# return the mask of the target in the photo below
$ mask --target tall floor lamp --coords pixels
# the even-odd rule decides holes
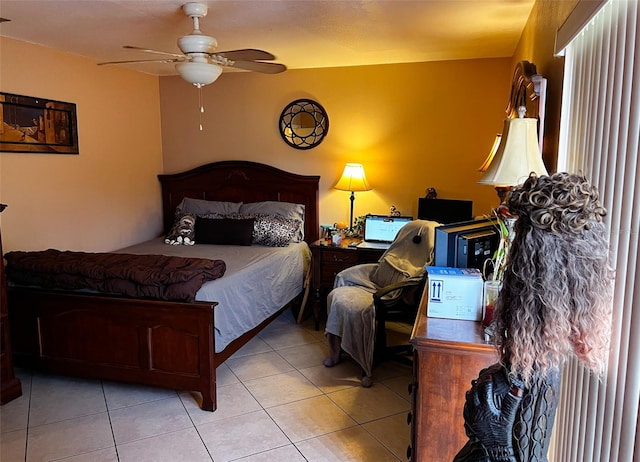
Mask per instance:
[[[366,178],[363,166],[362,164],[354,163],[347,163],[341,177],[335,186],[335,189],[351,192],[350,199],[350,223],[349,230],[353,230],[353,214],[355,195],[355,191],[368,191],[372,189],[369,185]]]

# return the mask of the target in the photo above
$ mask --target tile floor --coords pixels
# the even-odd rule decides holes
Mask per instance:
[[[198,406],[198,394],[94,380],[87,380],[41,374],[22,369],[15,371],[22,382],[23,395],[0,408],[0,458],[1,462],[36,461],[98,462],[157,462],[244,461],[248,462],[349,461],[404,461],[410,435],[406,419],[410,406],[407,386],[411,377],[411,368],[392,362],[380,364],[375,370],[374,385],[368,389],[360,387],[360,370],[349,358],[333,368],[326,368],[321,364],[328,351],[321,331],[315,331],[311,321],[297,326],[290,311],[286,311],[260,334],[217,369],[218,409],[214,412],[201,411]]]

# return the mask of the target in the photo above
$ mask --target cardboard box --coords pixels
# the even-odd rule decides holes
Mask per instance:
[[[427,316],[432,317],[478,321],[482,321],[482,305],[483,279],[479,269],[473,268],[455,268],[427,266],[428,279],[427,283],[428,295],[428,303]]]

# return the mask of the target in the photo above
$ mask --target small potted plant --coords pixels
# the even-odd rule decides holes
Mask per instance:
[[[501,286],[508,255],[509,246],[514,237],[514,226],[516,218],[510,214],[506,205],[502,204],[497,208],[493,210],[493,214],[496,219],[500,239],[498,248],[492,257],[485,262],[483,272],[485,279],[483,293],[483,325],[488,328],[491,324],[493,317],[493,309]]]

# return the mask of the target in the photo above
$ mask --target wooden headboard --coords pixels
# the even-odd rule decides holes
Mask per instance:
[[[308,176],[290,173],[268,165],[247,161],[221,161],[203,165],[181,173],[158,175],[162,191],[164,233],[168,232],[173,224],[176,206],[186,197],[199,199],[238,202],[278,201],[305,204],[305,240],[309,243],[319,239],[319,176]]]

